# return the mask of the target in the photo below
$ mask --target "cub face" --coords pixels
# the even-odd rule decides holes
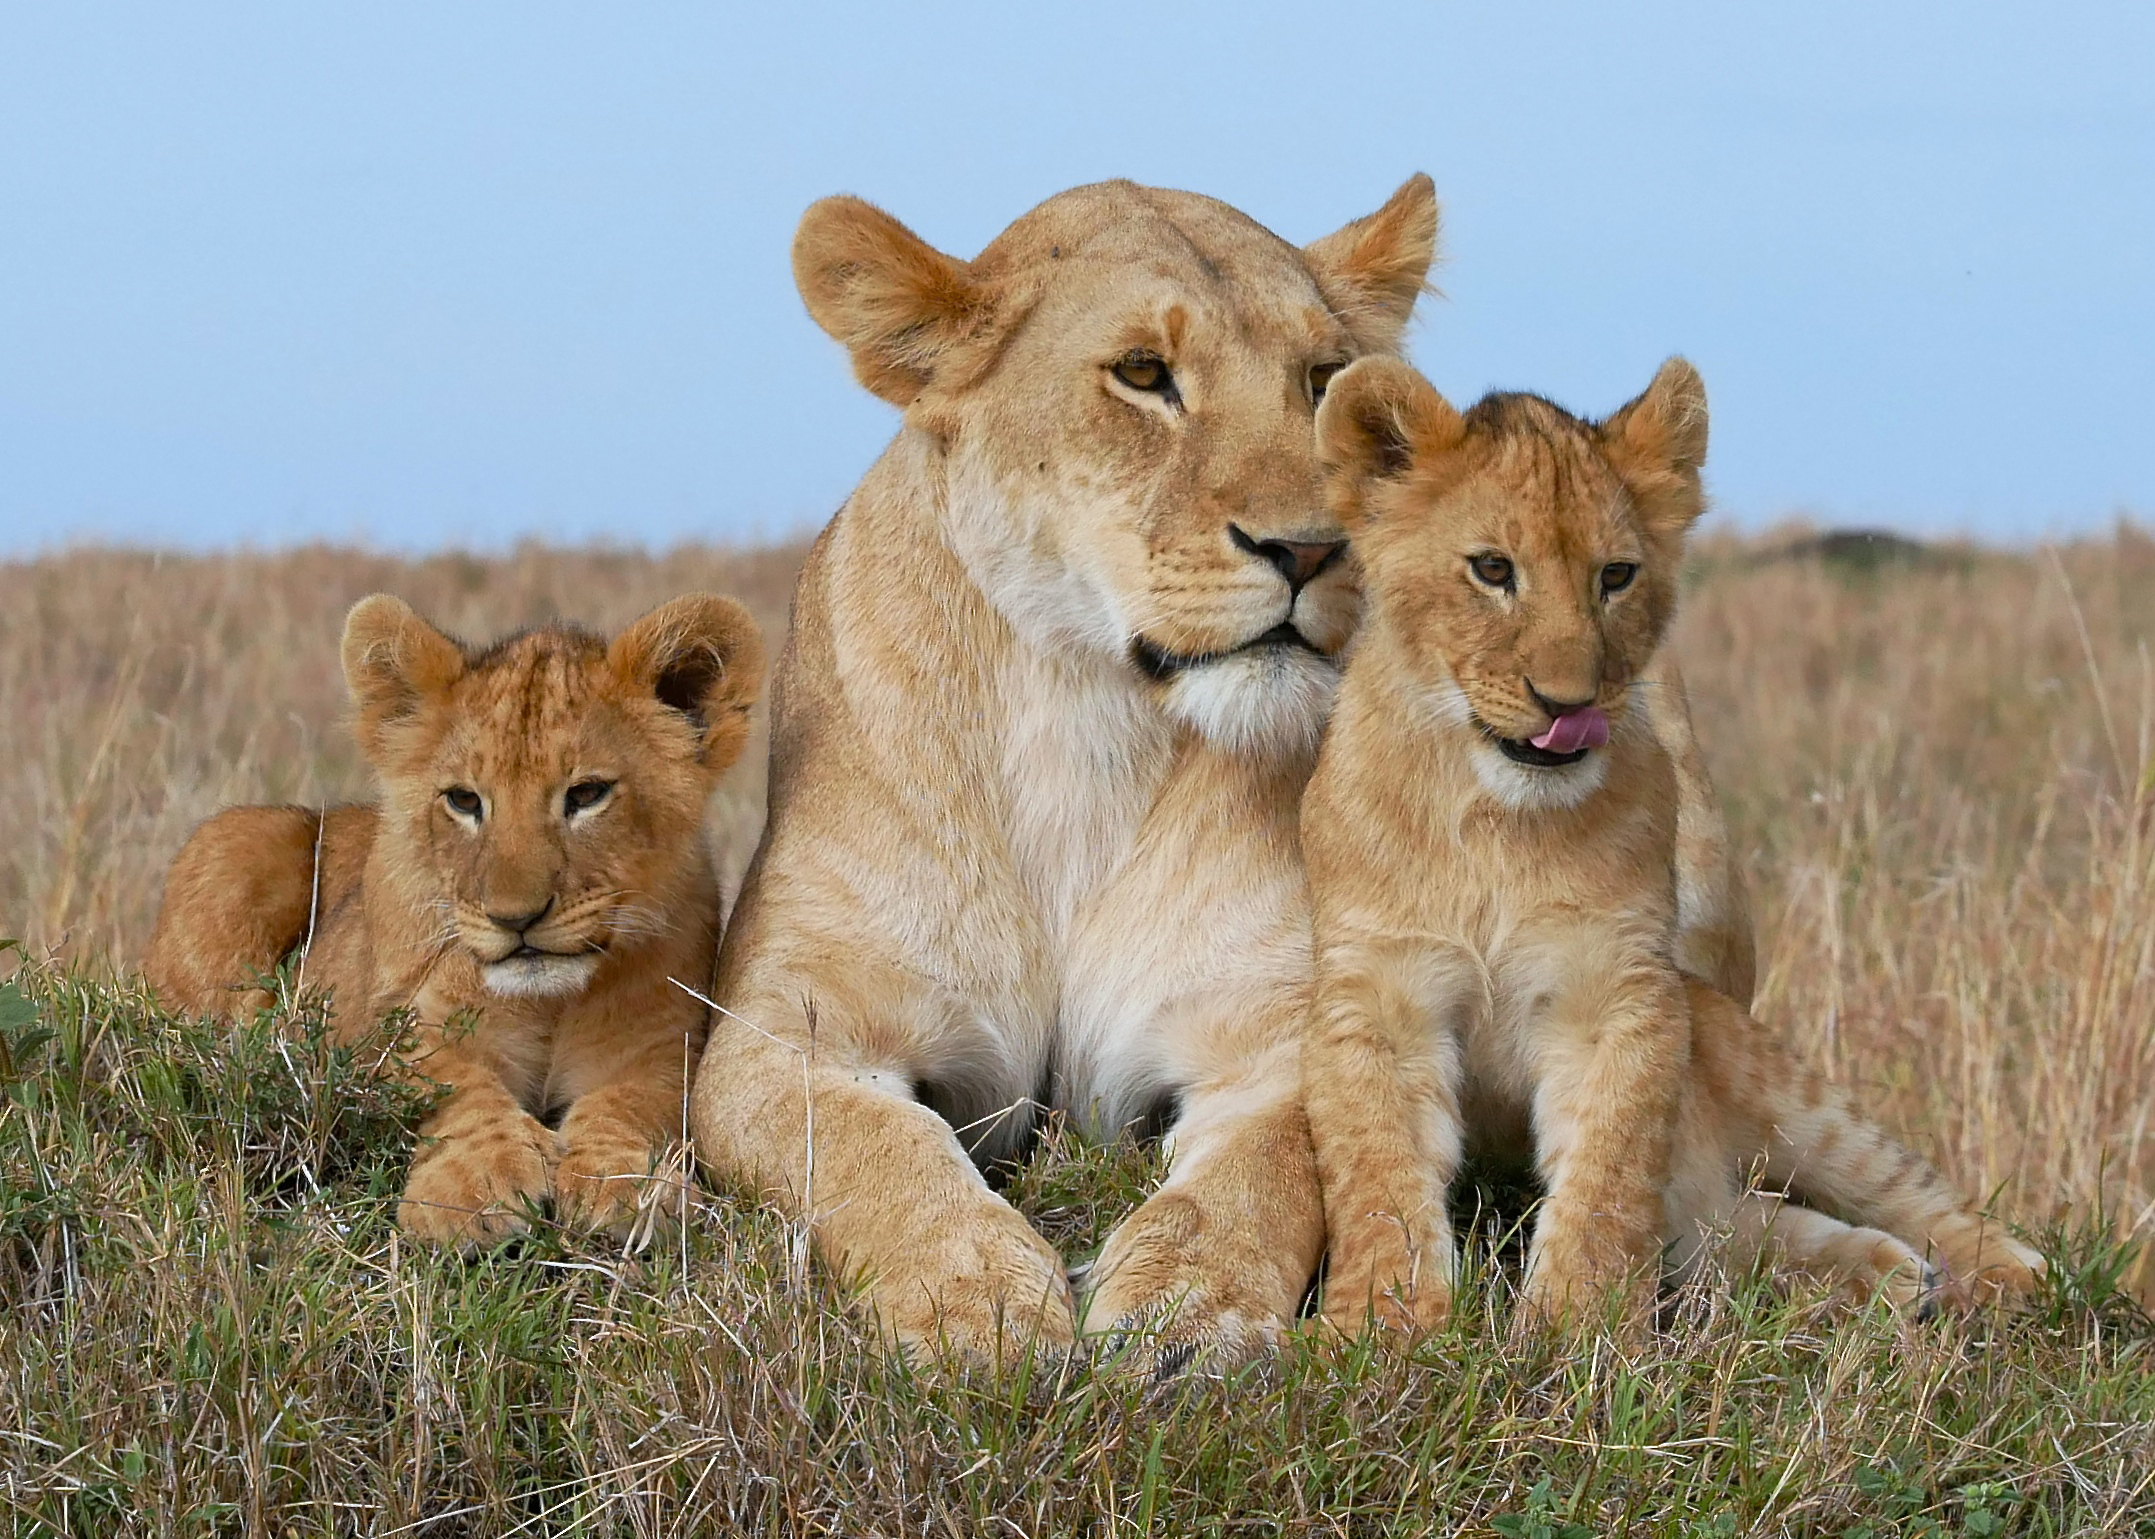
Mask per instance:
[[[708,795],[742,750],[764,667],[760,633],[744,608],[730,599],[701,594],[674,600],[640,619],[611,643],[568,625],[519,634],[484,650],[467,649],[390,595],[363,599],[348,615],[342,650],[360,744],[380,783],[383,839],[395,841],[394,877],[411,884],[410,900],[439,910],[447,940],[467,951],[493,994],[535,996],[572,994],[589,985],[604,958],[662,932],[698,890],[704,856],[699,829]]]
[[[1330,471],[1331,506],[1353,540],[1364,571],[1365,598],[1401,652],[1434,716],[1478,729],[1477,775],[1509,804],[1571,805],[1598,786],[1607,766],[1601,748],[1626,715],[1630,692],[1661,641],[1673,609],[1685,533],[1703,508],[1699,474],[1707,446],[1704,385],[1687,361],[1670,359],[1643,394],[1601,423],[1585,422],[1530,394],[1490,394],[1462,415],[1403,362],[1370,358],[1337,378],[1318,416],[1319,451]]]
[[[815,320],[849,348],[858,377],[932,439],[948,473],[944,534],[996,609],[1035,647],[1102,654],[1160,696],[1169,711],[1223,746],[1260,749],[1314,741],[1359,607],[1312,448],[1311,416],[1331,377],[1353,357],[1394,347],[1433,258],[1438,213],[1427,177],[1415,177],[1376,213],[1300,250],[1211,198],[1114,182],[1066,191],[1020,219],[969,263],[935,251],[890,217],[854,198],[825,199],[807,212],[793,248],[797,282]]]

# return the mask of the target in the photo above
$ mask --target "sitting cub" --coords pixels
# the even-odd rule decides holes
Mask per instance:
[[[1314,910],[1318,982],[1303,1072],[1331,1242],[1325,1315],[1335,1324],[1435,1325],[1448,1315],[1454,1259],[1445,1195],[1467,1147],[1533,1158],[1547,1193],[1531,1243],[1524,1297],[1530,1314],[1577,1318],[1613,1287],[1644,1308],[1664,1249],[1682,1270],[1714,1233],[1861,1292],[1915,1301],[1944,1277],[1952,1296],[2030,1286],[2041,1259],[1965,1208],[1928,1165],[1849,1113],[1818,1076],[1804,1073],[1740,1006],[1677,969],[1677,774],[1645,708],[1646,673],[1670,621],[1686,532],[1699,513],[1707,418],[1703,386],[1689,364],[1672,359],[1644,394],[1603,424],[1585,423],[1532,395],[1492,394],[1462,416],[1404,363],[1368,358],[1333,380],[1317,422],[1335,510],[1362,561],[1367,613],[1301,818]],[[1792,1200],[1748,1190],[1754,1178],[1785,1189]]]
[[[361,747],[378,778],[378,801],[320,812],[298,807],[233,807],[200,826],[174,860],[144,971],[167,1003],[198,1011],[251,1009],[263,1002],[261,978],[297,950],[303,987],[329,991],[344,1023],[370,1025],[395,1008],[414,1011],[418,1039],[407,1069],[450,1088],[424,1125],[397,1216],[408,1233],[443,1245],[490,1243],[524,1228],[523,1201],[551,1196],[565,1222],[624,1234],[635,1220],[639,1186],[680,1121],[685,1076],[706,1032],[705,1007],[668,980],[707,990],[719,933],[719,897],[700,836],[706,800],[743,748],[764,665],[759,630],[738,602],[705,594],[676,599],[642,618],[611,643],[570,625],[547,626],[474,650],[437,631],[398,598],[376,594],[350,611],[341,649]]]

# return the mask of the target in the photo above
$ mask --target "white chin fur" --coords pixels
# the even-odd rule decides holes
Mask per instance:
[[[1506,757],[1493,743],[1477,743],[1468,755],[1477,779],[1485,791],[1511,810],[1558,810],[1576,807],[1602,787],[1607,774],[1607,755],[1603,749],[1590,750],[1579,762],[1558,766],[1526,766]]]
[[[595,953],[574,955],[521,957],[485,965],[482,970],[486,988],[496,995],[510,997],[542,997],[568,995],[580,992],[589,984],[598,967],[599,959]]]
[[[1509,810],[1566,810],[1578,806],[1603,786],[1607,772],[1607,753],[1596,748],[1575,764],[1559,766],[1525,766],[1505,756],[1493,743],[1481,738],[1470,747],[1468,759],[1482,788]],[[1423,702],[1435,722],[1444,727],[1479,730],[1469,701],[1455,682],[1447,680],[1430,689]]]
[[[1268,646],[1234,654],[1179,672],[1169,686],[1165,704],[1170,715],[1193,728],[1210,743],[1234,753],[1273,757],[1302,756],[1315,750],[1338,688],[1338,669],[1330,660],[1298,647]]]

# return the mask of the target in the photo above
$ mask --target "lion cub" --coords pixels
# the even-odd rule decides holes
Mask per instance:
[[[327,810],[264,806],[227,809],[200,826],[174,860],[144,971],[167,1002],[192,1010],[249,1010],[264,1002],[259,980],[297,950],[303,987],[329,991],[342,1022],[370,1024],[392,1009],[411,1008],[419,1035],[407,1069],[450,1088],[423,1127],[397,1216],[407,1233],[445,1245],[489,1243],[525,1228],[524,1201],[551,1196],[566,1222],[623,1235],[635,1222],[640,1185],[680,1121],[686,1072],[706,1033],[705,1007],[668,980],[708,989],[721,907],[700,834],[707,797],[743,749],[764,666],[760,631],[741,604],[707,594],[676,599],[642,618],[611,643],[571,625],[547,626],[474,650],[433,628],[400,599],[376,594],[349,612],[341,648],[361,748],[377,775],[378,801]]]
[[[1583,422],[1532,395],[1492,394],[1462,416],[1404,363],[1369,358],[1333,380],[1317,422],[1334,507],[1363,563],[1367,613],[1301,818],[1318,946],[1316,1004],[1303,1072],[1330,1237],[1327,1319],[1432,1326],[1448,1315],[1453,1262],[1445,1195],[1467,1146],[1533,1157],[1547,1192],[1530,1248],[1524,1303],[1542,1318],[1580,1317],[1610,1288],[1649,1305],[1665,1244],[1681,1270],[1715,1232],[1849,1287],[1912,1302],[1937,1281],[1919,1246],[1960,1286],[2026,1287],[2041,1260],[1961,1205],[1929,1167],[1847,1112],[1817,1076],[1802,1074],[1742,1008],[1677,969],[1676,772],[1639,693],[1679,681],[1643,678],[1670,621],[1686,531],[1700,512],[1708,413],[1700,378],[1682,359],[1666,363],[1645,393],[1600,425]],[[1746,1187],[1755,1176],[1880,1228],[1862,1228]]]

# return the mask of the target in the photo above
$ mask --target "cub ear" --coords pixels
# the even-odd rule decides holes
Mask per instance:
[[[1432,180],[1424,173],[1415,173],[1380,209],[1303,248],[1303,256],[1329,307],[1343,320],[1361,348],[1384,353],[1394,349],[1419,296],[1429,288],[1426,277],[1436,255],[1440,216]]]
[[[1317,451],[1327,470],[1331,507],[1351,536],[1360,532],[1370,520],[1369,498],[1375,483],[1398,479],[1416,464],[1425,464],[1456,449],[1466,431],[1462,417],[1421,374],[1398,358],[1375,355],[1354,362],[1331,380],[1316,416]]]
[[[1600,428],[1606,454],[1632,492],[1648,522],[1662,531],[1680,533],[1698,518],[1704,506],[1699,474],[1707,453],[1709,419],[1705,387],[1696,369],[1680,356],[1665,361],[1645,391],[1611,416]]]
[[[694,594],[677,598],[648,613],[621,633],[609,648],[609,663],[625,687],[654,696],[661,704],[683,713],[701,734],[700,756],[708,772],[715,776],[734,764],[747,738],[750,711],[761,694],[765,651],[759,627],[744,606],[733,599],[709,594]]]
[[[936,250],[887,213],[855,196],[832,196],[812,204],[801,219],[791,250],[796,286],[816,324],[849,350],[856,377],[867,389],[894,405],[906,408],[931,382],[960,383],[988,350],[997,317],[996,293],[973,276],[970,264]]]
[[[374,594],[356,603],[347,615],[340,651],[348,689],[358,713],[356,731],[362,750],[371,760],[379,756],[387,729],[416,712],[423,700],[446,690],[461,677],[467,664],[460,643],[427,622],[406,602],[390,594]]]

